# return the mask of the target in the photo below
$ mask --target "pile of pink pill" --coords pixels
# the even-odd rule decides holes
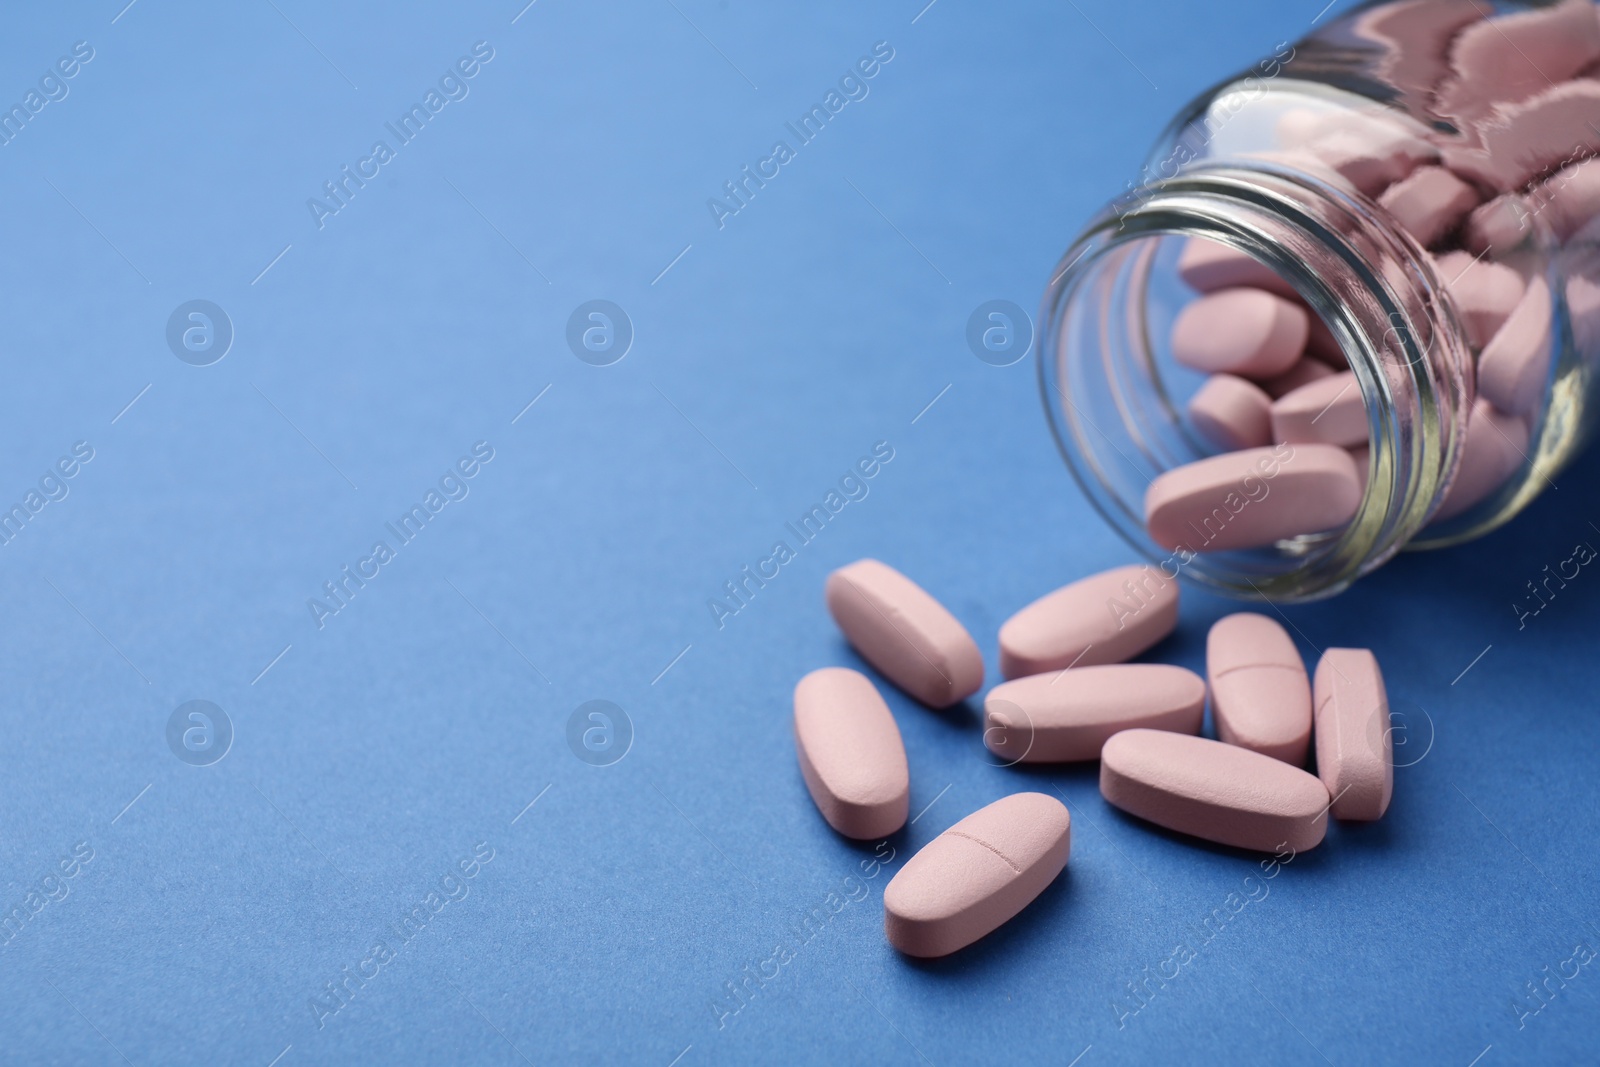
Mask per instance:
[[[1425,97],[1427,110],[1450,121],[1431,129],[1390,108],[1324,113],[1297,107],[1278,118],[1276,160],[1309,172],[1333,173],[1378,204],[1431,255],[1436,273],[1451,296],[1476,362],[1477,400],[1468,415],[1459,472],[1432,519],[1452,519],[1494,494],[1524,465],[1549,378],[1554,299],[1541,269],[1520,270],[1496,259],[1520,245],[1542,218],[1557,246],[1568,248],[1600,242],[1600,16],[1592,0],[1564,0],[1542,8],[1487,17],[1488,4],[1387,4],[1360,16],[1358,34],[1390,43],[1406,68],[1389,73]],[[1145,499],[1146,531],[1162,547],[1200,552],[1262,547],[1343,527],[1358,511],[1369,472],[1369,423],[1360,386],[1328,328],[1286,282],[1256,260],[1221,244],[1191,238],[1178,256],[1178,274],[1199,295],[1176,316],[1169,343],[1174,361],[1210,376],[1188,401],[1189,426],[1220,454],[1167,471],[1154,480]],[[1593,343],[1600,317],[1600,279],[1578,269],[1564,293],[1577,334]],[[1270,464],[1277,478],[1271,497],[1243,506],[1238,486]]]
[[[985,698],[983,743],[1004,765],[1100,760],[1100,790],[1108,803],[1158,826],[1229,846],[1262,851],[1305,850],[1323,841],[1329,814],[1342,820],[1376,821],[1388,807],[1394,783],[1387,697],[1377,661],[1367,649],[1326,649],[1311,678],[1284,627],[1264,614],[1238,613],[1217,621],[1207,637],[1207,678],[1175,665],[1129,662],[1176,628],[1178,583],[1146,564],[1099,573],[1051,592],[1013,615],[999,630],[1002,682]],[[885,931],[892,946],[911,957],[945,956],[985,936],[1019,913],[1065,869],[1070,849],[1070,815],[1063,803],[1040,792],[1022,792],[1000,799],[957,822],[916,853],[884,888]],[[893,714],[870,678],[849,668],[829,667],[805,675],[794,691],[794,727],[801,774],[822,817],[842,836],[863,840],[887,837],[907,822],[910,781],[906,752]],[[862,559],[829,575],[825,600],[838,627],[863,659],[903,691],[932,708],[947,708],[978,692],[985,672],[978,645],[951,612],[905,575],[877,560]],[[1219,741],[1200,737],[1208,694]],[[1318,774],[1302,769],[1314,739]]]
[[[1563,0],[1511,13],[1466,1],[1376,4],[1354,16],[1353,37],[1386,45],[1377,73],[1422,123],[1393,108],[1283,111],[1273,160],[1344,183],[1375,204],[1430,257],[1475,360],[1476,401],[1466,417],[1459,467],[1432,520],[1456,518],[1502,489],[1525,464],[1546,396],[1559,302],[1584,359],[1600,341],[1600,8],[1591,0]],[[1326,648],[1310,674],[1285,628],[1269,615],[1245,612],[1219,619],[1208,632],[1205,679],[1179,666],[1132,662],[1176,627],[1177,581],[1146,565],[1093,575],[1046,595],[1010,617],[998,633],[1003,681],[985,696],[983,745],[1004,765],[1099,760],[1102,796],[1122,811],[1169,830],[1241,849],[1302,851],[1323,841],[1329,818],[1369,822],[1385,815],[1393,791],[1393,759],[1384,678],[1368,649]],[[1359,512],[1371,468],[1371,419],[1356,375],[1331,331],[1284,279],[1250,256],[1220,243],[1190,238],[1177,255],[1177,273],[1195,295],[1172,321],[1171,360],[1207,377],[1187,401],[1188,428],[1218,453],[1159,474],[1145,493],[1145,528],[1164,549],[1200,552],[1254,549],[1342,530]],[[1018,792],[964,817],[910,858],[884,891],[886,937],[898,951],[921,958],[947,955],[983,937],[1017,915],[1066,868],[1072,820],[1062,802],[1039,792]],[[911,776],[898,725],[871,678],[854,670],[825,667],[802,678],[793,697],[801,774],[823,818],[847,838],[878,839],[905,826]],[[979,647],[954,615],[905,575],[870,558],[833,572],[825,601],[841,631],[869,665],[918,701],[939,709],[967,699],[984,685]],[[1507,259],[1537,229],[1551,239],[1520,269]],[[1551,252],[1564,269],[1564,291],[1553,290],[1543,270]],[[1217,740],[1200,736],[1209,702]],[[1246,491],[1272,478],[1270,494]]]

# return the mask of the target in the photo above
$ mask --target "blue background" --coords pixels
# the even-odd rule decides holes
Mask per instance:
[[[1463,549],[1401,558],[1335,601],[1285,610],[1308,657],[1325,645],[1370,645],[1383,662],[1406,743],[1389,817],[1375,826],[1335,826],[1323,847],[1295,859],[1136,1014],[1129,990],[1258,871],[1258,858],[1157,833],[1105,806],[1092,768],[1008,771],[984,761],[975,704],[936,714],[887,691],[908,745],[915,822],[888,843],[896,858],[738,1009],[725,991],[874,854],[831,833],[808,801],[792,752],[790,689],[810,668],[859,664],[825,615],[820,586],[830,568],[873,554],[924,582],[976,635],[994,677],[998,624],[1037,594],[1132,557],[1082,500],[1053,449],[1035,396],[1034,357],[997,369],[967,350],[965,321],[981,302],[1008,298],[1030,309],[1081,221],[1130,178],[1161,125],[1196,92],[1309,29],[1316,3],[990,5],[953,0],[783,6],[668,0],[601,6],[558,0],[420,6],[118,1],[12,12],[0,45],[0,99],[17,102],[80,39],[95,56],[0,154],[6,387],[0,395],[0,497],[9,507],[77,440],[95,451],[68,487],[1,550],[0,911],[29,915],[0,950],[0,1062],[73,1064],[436,1062],[965,1062],[1494,1063],[1591,1059],[1600,965],[1585,966],[1543,1006],[1525,990],[1596,939],[1594,577],[1586,570],[1519,628],[1515,603],[1596,531],[1597,457],[1584,458],[1511,527]],[[900,959],[881,936],[881,888],[909,854],[970,811],[1021,788],[1058,792],[1074,812],[1069,872],[1003,931],[943,962]],[[856,501],[719,630],[706,604],[880,439],[896,454]],[[479,40],[495,51],[469,88],[319,229],[306,204]],[[895,58],[721,230],[705,204],[881,40]],[[495,459],[320,630],[306,605],[480,440]],[[494,858],[334,1015],[310,1006],[476,847]],[[231,751],[208,768],[180,762],[164,737],[172,709],[193,698],[219,704],[236,730]],[[594,298],[625,307],[637,339],[614,366],[582,363],[563,340],[572,309]],[[168,315],[195,297],[224,307],[237,335],[220,363],[188,366],[166,346]],[[567,746],[567,717],[592,698],[624,707],[636,736],[619,763],[591,767]],[[1201,668],[1206,626],[1234,606],[1190,591],[1179,630],[1151,658]],[[80,841],[94,854],[39,912],[24,903]]]

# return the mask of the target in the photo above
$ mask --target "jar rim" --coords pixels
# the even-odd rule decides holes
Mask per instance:
[[[1300,601],[1332,595],[1392,556],[1421,531],[1445,494],[1459,464],[1466,418],[1474,394],[1472,359],[1455,312],[1426,252],[1369,202],[1332,177],[1280,157],[1204,161],[1135,189],[1098,213],[1063,257],[1042,300],[1039,387],[1053,436],[1074,477],[1102,516],[1143,555],[1167,569],[1171,559],[1144,531],[1141,509],[1128,501],[1130,485],[1112,485],[1089,431],[1117,445],[1079,408],[1070,391],[1075,374],[1129,372],[1111,366],[1093,367],[1089,347],[1063,341],[1064,330],[1118,285],[1141,287],[1149,282],[1150,254],[1141,267],[1125,261],[1141,241],[1153,253],[1153,238],[1199,237],[1247,254],[1280,275],[1324,322],[1347,357],[1366,402],[1371,442],[1369,477],[1355,518],[1339,533],[1299,541],[1268,557],[1278,566],[1253,572],[1198,551],[1175,567],[1203,585],[1241,598]],[[1122,337],[1126,358],[1146,361],[1149,381],[1161,390],[1141,311],[1131,310],[1142,321],[1107,325],[1095,343]],[[1151,403],[1178,419],[1172,400],[1163,395]],[[1111,389],[1127,423],[1126,390]],[[1146,455],[1150,469],[1165,469],[1156,456]],[[1134,309],[1144,302],[1142,289],[1133,294]],[[1123,462],[1140,466],[1119,448]],[[1118,358],[1104,350],[1100,362]]]

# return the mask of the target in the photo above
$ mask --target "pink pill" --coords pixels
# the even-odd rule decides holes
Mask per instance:
[[[1495,167],[1493,159],[1477,139],[1476,132],[1468,130],[1463,141],[1443,144],[1440,149],[1441,163],[1463,178],[1502,194],[1515,191],[1517,186],[1503,177]]]
[[[1453,42],[1449,58],[1455,73],[1441,88],[1436,102],[1440,113],[1469,121],[1487,118],[1497,107],[1520,101],[1573,76],[1600,56],[1600,27],[1592,0],[1567,0],[1544,9],[1504,15],[1468,27]]]
[[[1238,287],[1252,287],[1264,289],[1285,297],[1295,297],[1294,289],[1275,272],[1249,255],[1222,244],[1201,238],[1190,238],[1185,243],[1178,260],[1178,273],[1185,283],[1203,293]]]
[[[1463,245],[1476,257],[1494,251],[1504,253],[1517,247],[1534,232],[1533,222],[1534,210],[1520,193],[1504,193],[1475,208],[1469,215],[1462,232]]]
[[[1386,690],[1377,661],[1368,649],[1326,648],[1315,670],[1315,731],[1318,772],[1330,797],[1333,816],[1342,820],[1370,821],[1380,818],[1389,806],[1393,788],[1393,753]]]
[[[1274,440],[1296,444],[1322,443],[1350,448],[1368,440],[1369,425],[1363,394],[1353,372],[1346,371],[1312,382],[1274,401],[1269,412]]]
[[[854,670],[826,667],[807,674],[794,691],[794,729],[800,767],[811,796],[829,825],[847,837],[866,840],[886,837],[903,827],[908,812],[909,778],[907,761],[901,735],[889,708],[869,679]]]
[[[1566,166],[1530,191],[1528,197],[1533,209],[1549,219],[1551,229],[1559,242],[1567,243],[1582,229],[1600,215],[1600,161],[1591,158]]]
[[[948,610],[903,574],[876,560],[864,559],[832,572],[825,586],[825,601],[837,625],[860,655],[910,695],[934,708],[946,707],[965,699],[982,687],[983,661],[974,640]]]
[[[1146,527],[1152,539],[1165,548],[1204,552],[1267,546],[1284,539],[1341,527],[1356,514],[1362,495],[1352,459],[1344,449],[1322,444],[1282,445],[1221,454],[1164,472],[1155,479],[1145,494]]]
[[[1360,192],[1369,196],[1376,196],[1389,186],[1405,178],[1420,165],[1438,159],[1438,151],[1425,141],[1398,128],[1375,128],[1367,132],[1344,131],[1322,136],[1306,148],[1345,178]]]
[[[1071,842],[1069,811],[1057,800],[1041,793],[1027,792],[1009,795],[967,816],[915,853],[884,889],[885,933],[890,944],[905,955],[926,958],[948,955],[982,938],[1018,914],[1060,874],[1067,864]]]
[[[1504,484],[1525,462],[1529,438],[1528,426],[1520,419],[1498,411],[1486,401],[1478,400],[1469,417],[1458,471],[1432,521],[1440,522],[1463,513],[1490,496]]]
[[[1181,364],[1204,372],[1236,374],[1256,378],[1270,378],[1285,372],[1300,357],[1307,340],[1309,325],[1306,312],[1299,305],[1257,288],[1234,288],[1217,291],[1193,301],[1179,314],[1172,331],[1172,355]]]
[[[1302,660],[1290,636],[1275,620],[1257,613],[1235,613],[1216,622],[1209,631],[1207,643],[1207,679],[1218,736],[1225,743],[1249,749],[1296,766],[1304,765],[1312,731],[1312,696],[1310,683]]]
[[[1552,86],[1519,103],[1497,105],[1493,113],[1471,131],[1471,139],[1443,150],[1445,163],[1457,173],[1503,192],[1520,189],[1545,173],[1562,167],[1572,160],[1600,152],[1600,131],[1592,120],[1600,111],[1600,81],[1580,79]]]
[[[1329,793],[1317,777],[1280,760],[1222,742],[1159,730],[1133,729],[1114,735],[1103,747],[1099,786],[1106,800],[1123,811],[1174,831],[1226,845],[1261,851],[1276,851],[1286,847],[1300,852],[1314,847],[1325,838]]]
[[[1178,618],[1178,582],[1145,563],[1117,568],[1084,578],[1045,595],[1017,612],[1002,625],[999,634],[1001,674],[1008,679],[1077,667],[1124,662],[1154,645],[1172,631]]]
[[[1272,442],[1271,406],[1272,398],[1258,386],[1242,378],[1227,374],[1215,374],[1192,396],[1187,405],[1189,417],[1196,430],[1210,443],[1222,450],[1235,450],[1266,445]]]
[[[1328,364],[1319,359],[1304,357],[1298,361],[1284,374],[1261,383],[1261,387],[1271,398],[1276,399],[1312,382],[1332,376],[1336,372]]]
[[[1475,260],[1465,252],[1453,251],[1435,258],[1435,267],[1456,305],[1471,345],[1478,348],[1488,343],[1517,305],[1526,290],[1522,275],[1508,266],[1483,259]]]
[[[1600,150],[1600,131],[1595,120],[1600,113],[1600,80],[1579,79],[1549,87],[1526,101],[1497,112],[1495,121],[1480,130],[1479,136],[1498,164],[1503,164],[1510,188],[1519,188],[1546,173],[1568,165],[1573,159],[1593,155]]]
[[[1440,3],[1435,0],[1400,0],[1368,9],[1357,17],[1352,31],[1387,47],[1375,66],[1379,81],[1397,86],[1414,97],[1418,106],[1431,103],[1432,92],[1448,71],[1447,56],[1450,43],[1463,27],[1483,17],[1479,8],[1472,0],[1455,3]]]
[[[1017,679],[995,687],[986,697],[984,742],[991,752],[1008,763],[1048,763],[1098,759],[1104,742],[1122,730],[1139,727],[1199,734],[1206,701],[1206,683],[1189,669],[1163,664],[1119,664],[1087,667]],[[1306,708],[1309,728],[1309,691]]]
[[[1482,351],[1478,364],[1478,393],[1500,410],[1515,415],[1529,415],[1537,408],[1544,395],[1551,361],[1550,331],[1552,310],[1548,287],[1542,278],[1535,276],[1530,279],[1523,298]]]
[[[1379,201],[1421,245],[1430,246],[1452,231],[1479,202],[1479,195],[1474,188],[1443,167],[1425,165],[1385,190]]]

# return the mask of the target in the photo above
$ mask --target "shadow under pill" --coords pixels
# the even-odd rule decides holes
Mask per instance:
[[[1018,778],[1019,791],[1023,789],[1036,791],[1064,799],[1059,789],[1069,785],[1076,787],[1091,786],[1098,790],[1099,761],[1076,761],[1057,763],[1020,763],[1001,768]]]
[[[1204,852],[1218,857],[1245,860],[1254,863],[1274,857],[1274,853],[1222,844],[1160,826],[1107,804],[1112,820],[1117,824],[1164,839],[1179,846]],[[1320,865],[1320,858],[1327,849],[1326,840],[1313,849],[1297,852],[1291,862],[1302,868]]]
[[[933,708],[915,701],[915,699],[908,697],[920,711],[934,717],[945,725],[965,733],[970,732],[982,726],[982,708],[970,698],[944,708]]]
[[[1011,971],[1015,966],[1018,953],[1024,951],[1030,943],[1038,943],[1063,929],[1070,923],[1073,904],[1071,868],[1070,862],[1061,874],[1018,914],[998,928],[977,941],[947,956],[929,959],[896,953],[902,963],[912,970],[940,977],[983,977],[994,971]]]
[[[1329,831],[1329,842],[1342,851],[1376,855],[1389,853],[1401,846],[1394,823],[1392,809],[1378,820],[1369,822],[1345,821],[1335,821]]]

